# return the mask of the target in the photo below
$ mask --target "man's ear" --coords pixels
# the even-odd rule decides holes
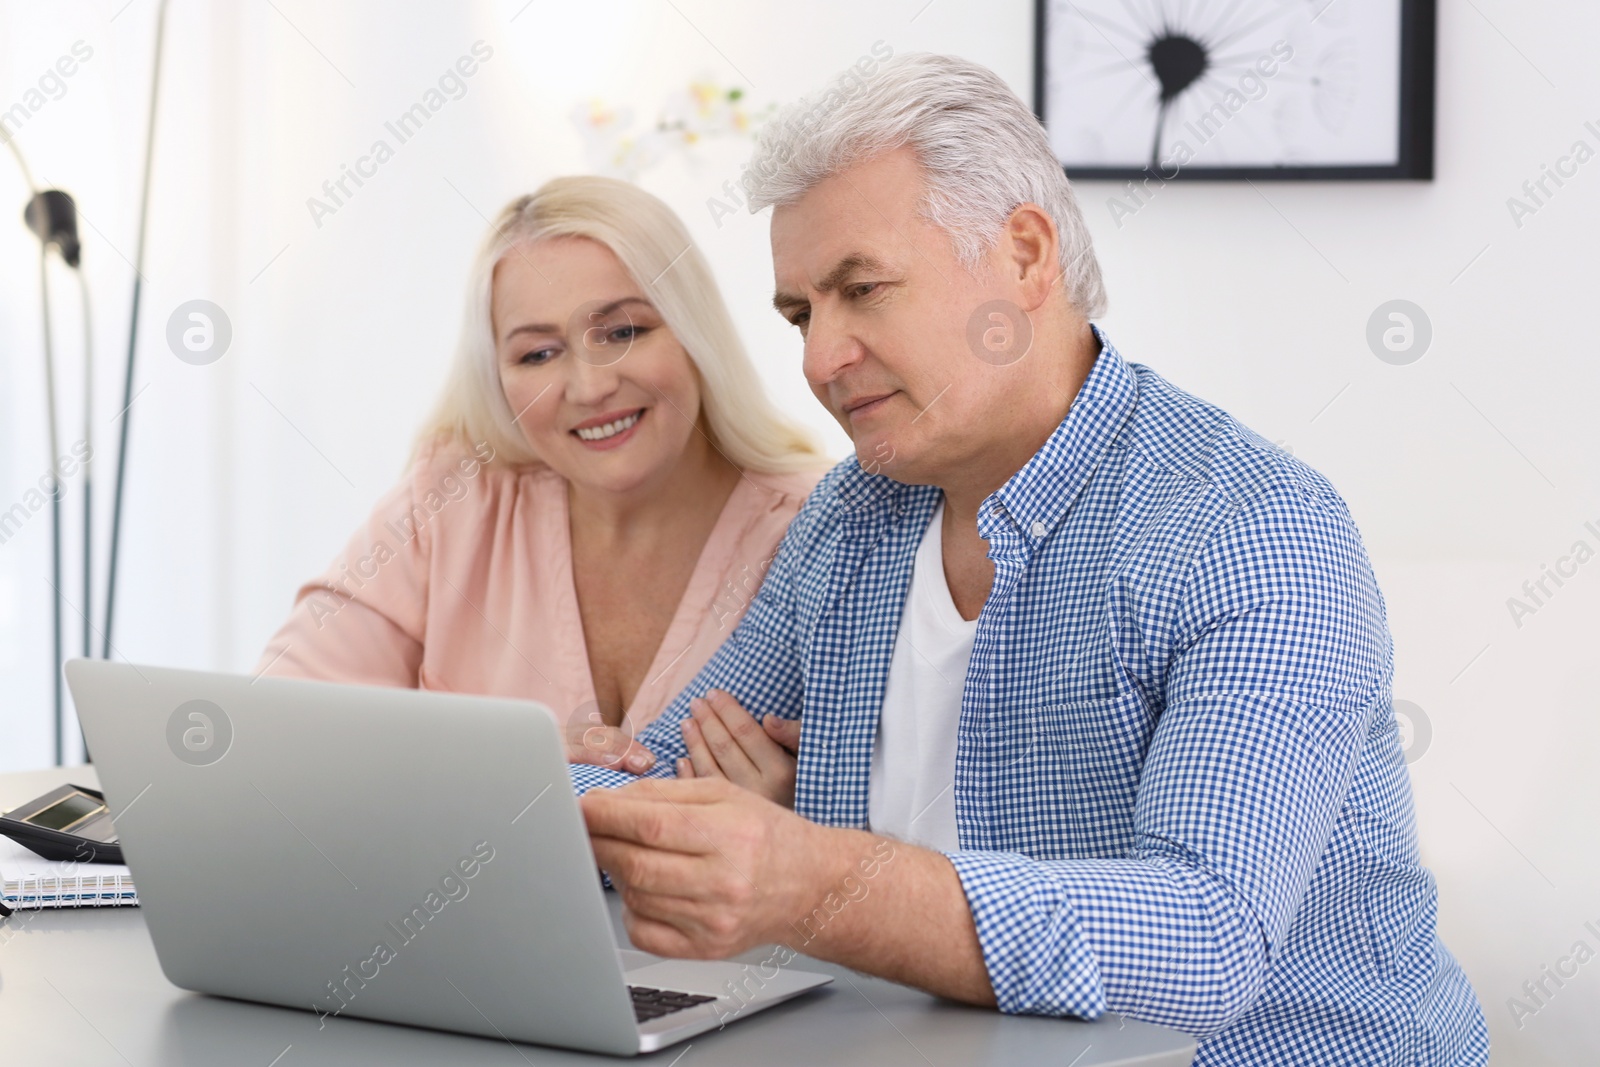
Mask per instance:
[[[1054,220],[1038,205],[1024,202],[1014,209],[1004,225],[1000,241],[1004,254],[1003,266],[1010,282],[1017,287],[1019,305],[1025,312],[1032,312],[1042,305],[1059,286],[1061,272],[1059,262],[1059,236]]]

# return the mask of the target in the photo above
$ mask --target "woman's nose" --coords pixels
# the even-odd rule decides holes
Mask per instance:
[[[624,351],[621,346],[606,344],[586,348],[580,335],[571,351],[572,358],[568,362],[568,375],[567,392],[569,399],[575,403],[586,404],[597,402],[615,391],[620,377],[619,368]]]

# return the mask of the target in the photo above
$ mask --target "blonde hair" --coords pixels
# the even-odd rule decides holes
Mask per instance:
[[[701,385],[701,420],[712,445],[738,469],[776,473],[817,468],[827,461],[809,434],[772,406],[749,359],[706,262],[676,214],[662,200],[626,182],[592,175],[557,178],[506,205],[492,224],[475,257],[468,284],[461,333],[442,396],[417,437],[412,461],[443,445],[492,446],[495,464],[541,465],[515,422],[499,377],[492,320],[492,281],[495,267],[513,247],[552,237],[586,237],[610,249],[660,314],[697,369]]]

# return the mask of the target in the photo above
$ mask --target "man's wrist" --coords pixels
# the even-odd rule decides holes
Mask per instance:
[[[787,942],[798,951],[820,948],[840,928],[837,919],[847,908],[865,898],[901,846],[894,841],[861,830],[813,826],[811,839],[800,853],[801,875],[787,902],[788,914],[777,916],[778,927],[771,932],[771,940]]]

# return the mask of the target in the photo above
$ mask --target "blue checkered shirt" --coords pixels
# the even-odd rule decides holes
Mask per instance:
[[[1391,702],[1392,657],[1383,601],[1349,509],[1322,475],[1144,367],[1126,363],[1101,334],[1103,349],[1067,416],[1027,464],[982,504],[977,522],[996,572],[979,620],[962,699],[954,780],[960,850],[948,853],[963,886],[1001,1011],[1094,1018],[1109,1010],[1202,1036],[1196,1064],[1485,1064],[1486,1024],[1471,985],[1435,932],[1436,882],[1420,861],[1408,775]],[[851,458],[829,472],[793,522],[746,617],[686,690],[639,737],[660,759],[652,775],[672,775],[689,697],[722,687],[759,715],[804,716],[794,807],[821,825],[867,828],[869,766],[889,664],[917,549],[941,492],[867,473]],[[578,789],[631,780],[609,769],[573,766]]]

